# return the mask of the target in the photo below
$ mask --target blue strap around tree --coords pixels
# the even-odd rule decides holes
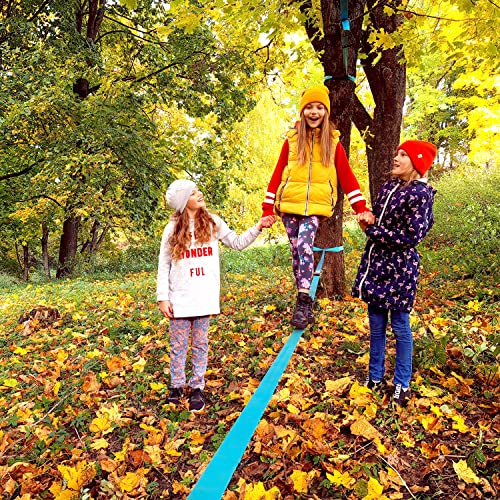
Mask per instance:
[[[340,15],[342,31],[341,32],[341,40],[343,56],[343,61],[345,73],[346,77],[351,81],[355,82],[355,77],[349,74],[348,63],[348,49],[350,45],[349,40],[347,34],[350,30],[350,23],[348,15],[348,0],[340,0]]]
[[[305,329],[295,329],[283,347],[252,396],[235,422],[189,495],[186,500],[220,500],[224,493],[244,453],[286,367]],[[321,251],[322,255],[316,267],[311,285],[310,296],[314,299],[326,252],[341,252],[344,247],[338,247],[323,249],[314,247],[313,251]]]

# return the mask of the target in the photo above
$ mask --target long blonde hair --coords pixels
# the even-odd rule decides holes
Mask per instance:
[[[333,139],[332,132],[337,129],[334,123],[330,121],[329,114],[325,108],[325,114],[321,126],[320,139],[321,161],[324,166],[330,167],[334,164]],[[308,126],[302,111],[300,120],[297,127],[298,136],[297,137],[297,157],[299,165],[305,165],[311,152],[310,149],[310,136],[312,129]]]
[[[172,217],[174,224],[174,228],[172,233],[168,240],[170,246],[172,258],[175,261],[180,260],[184,252],[189,249],[192,239],[189,223],[189,215],[186,209],[180,214],[176,212]],[[216,225],[214,220],[205,208],[199,208],[196,214],[194,228],[195,237],[198,244],[209,243],[214,237],[214,232]]]

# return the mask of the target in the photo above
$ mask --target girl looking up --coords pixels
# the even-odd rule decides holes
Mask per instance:
[[[210,315],[219,314],[220,270],[218,240],[234,250],[241,250],[247,247],[256,239],[263,227],[270,227],[274,222],[275,216],[263,217],[257,224],[239,236],[227,226],[221,218],[207,211],[204,198],[194,182],[187,180],[176,180],[169,187],[166,194],[166,201],[176,211],[164,230],[160,248],[157,283],[157,298],[160,311],[165,317],[170,319],[170,361],[171,387],[167,402],[178,405],[183,395],[186,383],[185,367],[189,340],[191,336],[192,375],[188,382],[190,390],[189,409],[194,412],[201,412],[205,406],[205,398],[203,393],[208,356],[208,335]]]

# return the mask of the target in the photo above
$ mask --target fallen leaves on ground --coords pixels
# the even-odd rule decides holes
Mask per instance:
[[[281,269],[251,276],[229,275],[223,281],[222,314],[211,322],[206,411],[199,415],[188,413],[186,398],[178,409],[165,403],[168,390],[168,323],[161,319],[154,302],[154,274],[140,273],[117,281],[56,283],[4,294],[0,307],[4,323],[0,328],[0,487],[5,499],[149,498],[185,499],[293,330],[288,324],[294,302],[292,282]],[[415,337],[415,365],[411,401],[406,409],[392,407],[389,392],[377,395],[361,385],[367,371],[369,334],[365,305],[346,296],[344,301],[316,300],[316,324],[305,332],[223,498],[227,500],[326,498],[371,499],[398,498],[491,498],[499,495],[500,418],[499,414],[498,353],[490,349],[499,334],[499,314],[494,302],[499,290],[486,285],[478,298],[475,283],[439,284],[426,275],[412,321]],[[390,381],[395,352],[393,335],[389,335],[387,369]]]

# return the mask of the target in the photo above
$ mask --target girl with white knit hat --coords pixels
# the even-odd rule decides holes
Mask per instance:
[[[157,299],[161,313],[170,320],[170,360],[171,388],[167,403],[179,404],[184,392],[186,381],[185,369],[188,345],[191,336],[192,375],[187,384],[190,389],[189,409],[194,412],[202,411],[205,405],[205,398],[203,393],[208,356],[208,335],[210,316],[220,313],[219,295],[220,291],[220,270],[218,240],[234,250],[242,250],[251,244],[265,227],[270,227],[275,220],[274,216],[262,217],[257,224],[239,236],[218,216],[207,211],[203,195],[193,181],[183,179],[174,181],[169,187],[166,194],[167,204],[176,211],[164,230],[160,248],[157,284]]]

